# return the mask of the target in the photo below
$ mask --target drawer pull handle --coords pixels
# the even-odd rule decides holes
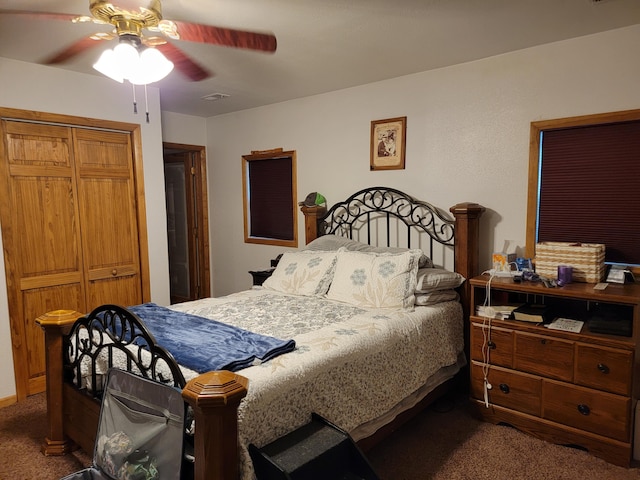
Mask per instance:
[[[602,373],[604,374],[608,374],[610,371],[609,367],[606,365],[601,363],[597,365],[598,370]]]
[[[112,276],[116,276],[117,274],[117,270],[115,269],[114,268],[111,272]]]
[[[583,415],[585,415],[585,416],[590,414],[590,409],[588,405],[583,404],[579,404],[577,407],[579,412]]]
[[[510,389],[508,385],[503,383],[499,385],[500,390],[504,393],[507,394],[510,392]]]
[[[492,341],[490,341],[487,343],[487,347],[491,349],[495,349],[496,348],[496,344]]]
[[[545,339],[541,339],[541,344],[545,345],[547,342],[547,340]]]

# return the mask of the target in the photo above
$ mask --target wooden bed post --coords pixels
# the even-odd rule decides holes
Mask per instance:
[[[240,375],[227,371],[216,371],[203,374],[189,381],[183,390],[182,395],[185,401],[193,408],[195,419],[195,480],[237,480],[239,476],[238,429],[238,421],[237,410],[240,402],[247,394],[248,379]]]
[[[305,217],[305,243],[307,244],[322,234],[319,230],[318,226],[319,218],[327,212],[327,208],[324,206],[319,206],[311,207],[303,205],[301,206],[301,210]]]
[[[64,379],[63,368],[63,335],[67,333],[76,319],[83,315],[78,312],[71,310],[56,310],[45,314],[37,318],[36,322],[44,331],[45,338],[46,368],[47,373],[46,384],[47,417],[48,425],[47,435],[41,448],[42,453],[46,455],[64,455],[72,450],[72,443],[65,437],[63,422],[63,383]]]
[[[481,216],[486,209],[477,203],[464,202],[453,206],[449,209],[455,218],[455,269],[468,280],[479,274],[479,221]],[[468,318],[469,313],[470,289],[468,281],[460,288],[461,300],[464,310],[465,318]]]

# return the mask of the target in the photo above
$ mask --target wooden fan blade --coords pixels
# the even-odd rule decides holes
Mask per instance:
[[[12,10],[0,10],[0,14],[5,14],[27,16],[35,18],[51,19],[58,20],[71,21],[76,18],[80,17],[80,15],[76,14],[53,13],[45,12],[28,11]]]
[[[62,63],[79,54],[98,45],[100,41],[95,40],[90,37],[86,37],[72,44],[67,48],[44,60],[42,63],[48,65],[57,64]]]
[[[170,43],[154,46],[161,51],[170,61],[174,63],[174,67],[192,81],[200,81],[213,76],[214,75],[198,64],[177,47]]]
[[[234,47],[269,52],[275,52],[277,45],[276,37],[271,34],[260,33],[224,28],[192,23],[173,21],[176,26],[181,40]]]

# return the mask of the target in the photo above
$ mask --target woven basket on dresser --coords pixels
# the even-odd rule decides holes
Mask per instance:
[[[605,260],[605,244],[600,244],[557,242],[540,242],[536,246],[535,270],[539,275],[552,278],[557,278],[557,267],[560,265],[567,265],[573,267],[573,281],[581,282],[594,283],[600,282],[603,278],[605,273],[604,258]]]

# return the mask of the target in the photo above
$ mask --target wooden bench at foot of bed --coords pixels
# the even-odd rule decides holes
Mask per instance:
[[[183,398],[194,410],[196,426],[195,435],[195,480],[237,480],[239,475],[238,432],[237,409],[247,392],[248,380],[241,375],[226,371],[217,371],[203,374],[189,381],[183,390]],[[84,314],[67,310],[57,310],[39,317],[36,321],[44,330],[46,351],[48,428],[42,451],[45,455],[62,455],[78,447],[89,453],[93,451],[100,407],[98,401],[64,381],[63,356],[64,336],[68,334],[75,320]],[[485,208],[473,203],[457,204],[450,209],[455,218],[455,270],[468,279],[478,273],[479,220]],[[306,243],[325,233],[322,223],[327,210],[322,207],[301,207],[305,217]],[[466,317],[468,313],[468,289],[465,284],[461,289],[461,299]],[[439,389],[419,404],[422,408],[443,392]],[[393,424],[381,429],[383,434],[394,430]],[[370,446],[380,440],[369,438],[364,443]],[[398,421],[402,424],[409,417],[404,413]]]

